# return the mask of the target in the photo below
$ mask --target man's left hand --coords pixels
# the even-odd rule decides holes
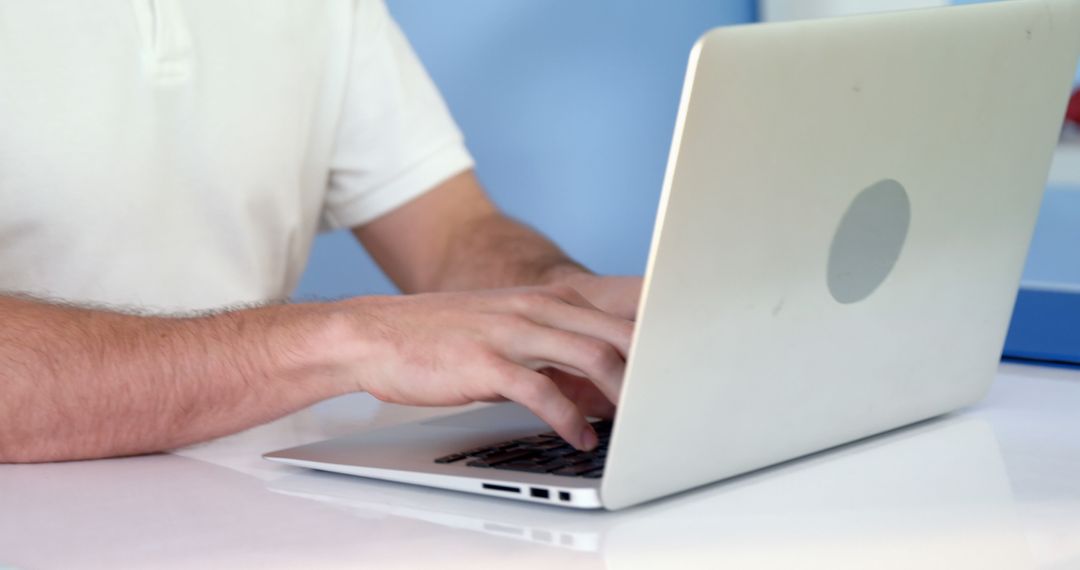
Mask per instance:
[[[631,276],[598,276],[583,271],[560,278],[556,281],[570,286],[575,289],[592,304],[603,311],[619,317],[631,320],[635,319],[643,281],[641,277]],[[583,414],[592,417],[611,419],[615,413],[615,405],[606,399],[600,391],[588,380],[551,368],[541,371],[550,377],[567,397],[576,403]]]

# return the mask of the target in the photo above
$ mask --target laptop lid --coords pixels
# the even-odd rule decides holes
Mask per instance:
[[[691,56],[655,232],[637,330],[600,496],[607,508],[619,508],[742,473],[959,408],[980,398],[993,378],[1080,50],[1080,2],[1070,0],[1020,1],[829,20],[716,29],[702,37]]]

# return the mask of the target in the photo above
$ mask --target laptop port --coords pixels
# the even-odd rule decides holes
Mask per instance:
[[[530,495],[535,498],[544,499],[550,499],[550,494],[549,490],[541,488],[532,487],[530,490]]]
[[[514,493],[521,493],[521,489],[517,487],[508,486],[485,483],[481,484],[483,489],[503,492]]]
[[[567,491],[559,491],[559,500],[564,502],[568,502],[571,500],[571,496],[569,492]]]

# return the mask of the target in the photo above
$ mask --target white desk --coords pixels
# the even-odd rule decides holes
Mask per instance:
[[[342,398],[254,430],[170,455],[50,465],[0,466],[0,567],[33,568],[209,567],[520,568],[847,568],[1080,568],[1080,371],[1004,364],[991,395],[976,409],[620,513],[577,512],[300,470],[265,462],[258,455],[269,450],[443,411],[419,411],[381,405],[361,395]]]

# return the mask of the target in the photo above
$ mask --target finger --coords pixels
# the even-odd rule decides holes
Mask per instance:
[[[564,284],[545,286],[541,290],[565,303],[589,309],[599,310],[599,308],[590,301],[582,293],[572,286]]]
[[[635,276],[579,276],[575,280],[564,283],[575,289],[591,303],[605,312],[631,321],[635,320],[643,283],[643,278]]]
[[[559,302],[553,302],[541,305],[528,307],[521,313],[538,324],[600,339],[616,348],[623,360],[627,357],[633,336],[634,322],[601,311]]]
[[[588,451],[594,449],[599,441],[595,431],[575,404],[561,392],[551,379],[537,372],[515,365],[504,374],[496,391],[505,397],[523,405],[548,424],[565,440],[578,449]]]
[[[635,276],[624,276],[620,277],[611,277],[606,281],[610,284],[613,280],[611,297],[615,297],[607,308],[609,312],[632,321],[636,320],[636,316],[640,300],[643,283],[643,278]]]
[[[615,347],[599,339],[558,329],[533,325],[525,326],[496,341],[504,345],[503,354],[511,360],[534,370],[539,370],[546,367],[553,367],[569,374],[587,378],[613,403],[617,402],[620,394],[626,363]]]
[[[599,338],[615,346],[624,358],[628,355],[634,327],[633,321],[609,314],[597,308],[571,286],[555,286],[517,291],[501,309],[503,313],[522,315],[539,324]]]
[[[593,383],[586,378],[574,375],[552,368],[541,370],[541,373],[549,377],[563,393],[566,397],[575,403],[580,411],[587,417],[610,419],[614,417],[616,410],[616,405],[609,400]]]

